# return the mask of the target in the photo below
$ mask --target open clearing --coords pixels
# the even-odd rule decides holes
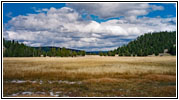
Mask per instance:
[[[176,56],[150,57],[111,57],[89,56],[84,57],[74,57],[76,58],[68,57],[64,58],[56,57],[28,57],[24,58],[20,57],[12,58],[3,58],[3,97],[13,97],[11,96],[19,97],[176,97]]]

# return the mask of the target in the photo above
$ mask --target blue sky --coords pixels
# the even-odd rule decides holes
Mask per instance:
[[[36,12],[35,12],[34,8],[38,9],[37,10],[39,9],[48,8],[48,9],[52,7],[56,8],[60,8],[65,6],[65,3],[58,3],[60,4],[54,3],[4,3],[3,6],[3,19],[4,23],[6,23],[12,18],[6,15],[10,14],[8,13],[12,13],[11,16],[14,17],[20,15],[25,15],[34,13],[38,13]]]
[[[3,3],[3,10],[4,38],[11,40],[13,39],[19,41],[21,41],[27,45],[32,46],[55,46],[66,47],[76,49],[80,49],[92,51],[99,50],[111,50],[120,46],[134,39],[138,36],[147,32],[158,31],[171,31],[176,30],[175,26],[176,22],[176,8],[174,3],[141,3],[119,4],[121,3],[109,4],[98,3],[94,4],[90,4],[82,3],[84,4],[77,3],[73,4],[65,3]],[[30,40],[28,35],[32,38]],[[39,39],[37,34],[37,33],[39,34]],[[145,28],[145,31],[142,30]]]
[[[3,6],[3,13],[4,11],[3,15],[4,23],[7,23],[11,18],[12,17],[14,17],[20,15],[26,15],[32,13],[30,14],[35,13],[35,14],[38,12],[35,12],[34,8],[39,9],[48,8],[48,9],[52,7],[57,8],[57,9],[60,8],[64,7],[67,5],[64,3],[4,3]],[[159,16],[163,18],[170,17],[168,16],[172,17],[176,17],[176,9],[173,3],[171,4],[154,3],[150,3],[150,5],[155,5],[162,6],[166,9],[165,10],[159,11],[155,11],[148,13],[150,14],[148,14],[144,16],[151,17],[155,17]],[[121,19],[119,18],[123,16],[111,18],[105,19],[101,19],[97,17],[99,16],[95,15],[91,15],[93,21],[94,20],[100,22],[102,22],[113,19]],[[7,15],[9,14],[12,16],[11,17],[9,16]],[[85,18],[87,16],[84,16],[84,20]]]

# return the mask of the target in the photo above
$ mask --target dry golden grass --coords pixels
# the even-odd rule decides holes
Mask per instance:
[[[5,77],[11,74],[9,72],[14,75],[17,74],[21,74],[23,75],[27,73],[32,73],[30,74],[37,73],[42,73],[51,72],[58,73],[56,72],[75,73],[79,73],[96,74],[111,73],[109,74],[116,73],[126,73],[135,74],[148,73],[167,74],[165,73],[175,74],[176,72],[176,66],[175,62],[176,58],[174,57],[123,57],[105,57],[91,56],[93,57],[88,57],[82,58],[84,57],[70,58],[54,58],[56,57],[50,58],[4,58],[4,70],[3,68],[4,73],[3,73]]]
[[[7,96],[18,91],[28,91],[32,85],[34,91],[42,90],[45,92],[51,91],[51,90],[55,91],[59,89],[65,94],[62,95],[75,96],[175,96],[176,94],[175,88],[176,78],[176,56],[154,57],[111,57],[89,56],[84,57],[66,57],[62,58],[58,57],[41,57],[3,58],[3,65],[4,95]],[[7,83],[4,81],[11,81],[14,80],[42,80],[44,81],[43,85],[35,84],[30,84],[32,83],[22,85],[23,84],[18,84],[14,83],[14,84]],[[83,84],[71,85],[65,84],[57,85],[56,83],[50,84],[47,83],[48,80],[60,80],[77,81],[81,81]],[[144,87],[144,93],[139,93],[135,94],[136,90]],[[132,95],[126,91],[121,91],[120,88],[130,90],[133,95]],[[155,88],[153,87],[157,87],[158,89],[149,94],[150,90]],[[164,91],[165,86],[168,91]],[[47,86],[49,88],[42,89]],[[119,88],[116,90],[112,88]],[[162,91],[165,93],[160,94]],[[17,87],[21,85],[23,87]],[[169,91],[170,95],[167,94]]]

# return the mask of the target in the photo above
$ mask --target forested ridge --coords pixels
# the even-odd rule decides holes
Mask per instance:
[[[153,54],[157,56],[160,54],[158,53],[165,53],[163,52],[170,53],[172,55],[176,55],[176,31],[172,31],[174,32],[160,32],[148,33],[140,36],[136,39],[130,42],[126,45],[124,45],[112,51],[110,51],[106,54],[102,53],[100,53],[101,56],[106,55],[111,56],[115,56],[113,55],[118,54],[120,56],[144,56],[153,55]]]
[[[31,47],[27,46],[22,43],[20,43],[17,41],[12,40],[12,41],[7,40],[3,39],[3,56],[6,57],[36,57],[45,56],[43,57],[48,56],[53,57],[57,56],[62,57],[67,57],[72,56],[70,57],[81,56],[85,56],[85,51],[77,50],[76,51],[74,50],[67,49],[63,47],[64,48],[52,47]]]
[[[164,52],[168,53],[172,55],[176,55],[176,31],[172,31],[174,32],[160,32],[148,33],[140,36],[136,39],[130,42],[126,45],[124,45],[114,50],[106,52],[94,52],[96,53],[90,52],[86,53],[85,51],[79,50],[75,50],[57,47],[31,47],[27,46],[22,43],[20,43],[17,41],[11,40],[13,41],[3,39],[3,56],[6,57],[31,57],[48,56],[52,57],[56,56],[63,57],[67,57],[71,56],[72,57],[89,55],[93,54],[103,56],[115,56],[116,54],[119,56],[143,56],[154,55],[158,56],[160,53],[164,53]]]

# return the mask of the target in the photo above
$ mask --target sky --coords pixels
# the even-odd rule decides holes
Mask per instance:
[[[125,3],[117,2],[115,3],[3,3],[3,38],[10,40],[15,40],[25,44],[29,46],[37,47],[38,46],[49,46],[64,47],[74,49],[84,50],[89,51],[106,51],[115,49],[135,39],[139,36],[145,33],[164,31],[176,31],[176,3]]]

